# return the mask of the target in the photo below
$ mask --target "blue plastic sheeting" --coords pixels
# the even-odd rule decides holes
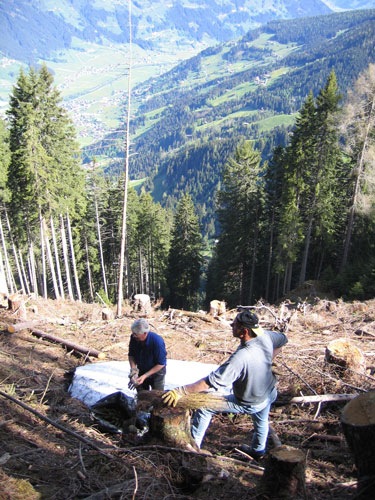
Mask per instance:
[[[134,398],[137,391],[128,389],[130,366],[128,361],[109,361],[90,364],[76,368],[72,383],[69,388],[71,396],[80,400],[88,406],[92,405],[107,395],[120,391],[129,396]],[[165,383],[165,389],[168,390],[179,386],[192,383],[207,376],[210,372],[216,369],[219,365],[211,364],[205,364],[191,361],[171,360],[168,359]]]

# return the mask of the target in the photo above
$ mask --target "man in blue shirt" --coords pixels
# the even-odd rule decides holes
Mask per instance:
[[[277,395],[276,386],[276,378],[272,371],[272,360],[287,342],[287,337],[282,333],[266,330],[260,327],[257,315],[246,310],[238,313],[232,324],[232,335],[240,340],[240,345],[230,358],[205,378],[191,384],[168,391],[162,397],[165,403],[175,407],[179,399],[185,394],[208,391],[206,390],[213,388],[217,390],[232,386],[234,393],[226,396],[222,408],[218,409],[202,408],[195,412],[192,428],[192,435],[197,446],[199,449],[213,415],[217,413],[241,413],[251,415],[254,426],[254,432],[250,446],[244,445],[240,448],[252,457],[259,460],[265,453],[269,427],[269,413],[271,405],[276,399]]]
[[[131,326],[132,335],[130,339],[128,356],[130,365],[129,384],[129,388],[134,389],[136,387],[137,391],[150,389],[163,390],[166,371],[166,350],[163,338],[159,335],[151,331],[148,322],[144,319],[137,319]]]

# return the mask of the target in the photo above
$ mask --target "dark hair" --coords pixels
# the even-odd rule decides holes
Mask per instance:
[[[259,320],[257,315],[247,310],[238,313],[235,319],[237,322],[245,327],[250,328],[250,329],[259,327]]]

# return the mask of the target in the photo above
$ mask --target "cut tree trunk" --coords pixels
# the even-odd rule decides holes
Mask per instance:
[[[371,391],[367,393],[362,394],[348,403],[344,408],[341,415],[341,422],[344,434],[349,447],[354,457],[358,478],[358,494],[355,498],[367,499],[374,498],[375,482],[375,456],[374,452],[375,446],[375,391]]]
[[[191,424],[189,411],[184,409],[167,407],[163,408],[154,408],[151,413],[150,422],[150,433],[152,436],[160,439],[168,445],[172,447],[194,450],[198,450],[191,435],[190,428]]]
[[[305,480],[305,467],[306,459],[305,454],[300,450],[286,445],[282,445],[275,448],[270,451],[266,461],[264,474],[261,481],[260,488],[261,495],[271,499],[282,499],[299,498],[306,499]]]
[[[366,365],[365,358],[360,349],[355,346],[347,340],[343,338],[331,341],[326,348],[326,361],[330,364],[335,365],[335,367],[340,374],[344,375],[348,369],[363,374],[366,372]]]
[[[14,312],[14,315],[18,317],[18,318],[22,320],[26,320],[26,307],[25,303],[24,298],[22,295],[18,294],[13,294],[9,296],[8,297],[8,309]]]

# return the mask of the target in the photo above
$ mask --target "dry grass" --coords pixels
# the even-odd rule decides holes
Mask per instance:
[[[256,498],[256,487],[259,479],[245,463],[239,462],[242,458],[235,450],[240,444],[251,440],[252,420],[246,416],[222,415],[214,416],[202,446],[213,454],[209,456],[168,449],[160,441],[148,441],[133,434],[107,434],[99,430],[97,419],[84,404],[70,398],[66,390],[69,382],[69,373],[77,366],[98,360],[75,354],[58,345],[38,340],[31,342],[27,332],[11,335],[6,332],[7,325],[18,321],[8,310],[0,309],[0,322],[4,330],[0,335],[0,388],[57,422],[90,440],[110,457],[105,456],[69,435],[40,420],[12,402],[2,399],[0,407],[1,472],[0,499],[17,499],[17,481],[24,489],[22,499],[34,498],[32,488],[46,500],[67,500],[85,498],[112,488],[111,498],[205,498],[226,499],[234,496],[245,499]],[[328,298],[305,297],[300,290],[297,299],[275,306],[256,304],[263,327],[272,329],[280,326],[286,330],[289,340],[277,362],[279,397],[334,393],[350,393],[375,389],[375,380],[370,371],[375,364],[375,337],[361,338],[355,332],[360,330],[375,335],[375,302],[348,304]],[[307,489],[309,499],[344,499],[353,497],[355,486],[355,471],[352,457],[345,443],[339,420],[343,404],[274,406],[271,413],[272,425],[283,443],[302,449],[307,455]],[[108,360],[126,360],[131,324],[137,316],[126,306],[123,318],[106,321],[101,320],[101,306],[39,299],[28,301],[28,319],[44,321],[40,329],[82,345],[106,351]],[[154,311],[148,320],[165,339],[169,358],[220,364],[238,347],[230,328],[221,322],[208,323],[195,317],[170,318],[161,311]],[[325,351],[329,342],[338,338],[346,338],[363,352],[368,370],[362,375],[348,372],[344,378],[326,366]],[[220,399],[211,394],[190,395],[179,403],[190,409],[203,405],[220,404]],[[336,436],[339,441],[318,439],[317,435]]]

